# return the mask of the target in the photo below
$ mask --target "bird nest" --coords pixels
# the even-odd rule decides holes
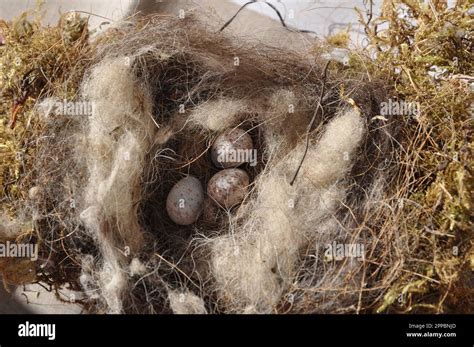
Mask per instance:
[[[3,241],[38,244],[38,259],[0,258],[0,269],[5,283],[19,284],[41,282],[56,290],[65,286],[84,294],[79,301],[89,312],[136,313],[233,313],[458,312],[472,311],[472,223],[469,212],[472,201],[472,140],[469,126],[470,88],[468,72],[472,70],[472,20],[460,4],[452,10],[437,2],[434,8],[402,1],[385,5],[380,19],[362,19],[376,56],[369,50],[349,50],[347,64],[322,59],[341,38],[315,42],[311,55],[253,43],[210,29],[191,14],[182,19],[165,16],[144,17],[120,24],[91,39],[84,20],[76,15],[64,15],[57,27],[45,28],[25,16],[1,27],[6,44],[0,48],[1,111],[3,220],[0,236]],[[168,214],[166,202],[171,189],[184,177],[195,176],[205,191],[213,175],[223,171],[212,162],[211,149],[219,134],[238,128],[250,136],[258,161],[239,166],[250,177],[245,196],[237,206],[221,206],[206,195],[195,223],[179,225]],[[394,112],[401,101],[417,105],[416,112]],[[433,77],[429,70],[434,66],[445,69],[444,75]],[[390,23],[387,31],[376,30],[383,21]],[[398,8],[407,12],[406,20],[397,17]],[[427,20],[435,15],[445,26]]]

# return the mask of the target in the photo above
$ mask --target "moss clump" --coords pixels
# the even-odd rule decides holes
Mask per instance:
[[[76,14],[63,15],[57,26],[47,27],[41,25],[41,13],[39,7],[36,11],[22,13],[20,17],[12,22],[0,21],[0,32],[3,43],[0,47],[0,189],[1,211],[4,219],[22,220],[18,213],[22,210],[19,206],[25,206],[32,183],[38,174],[33,167],[38,149],[38,140],[44,132],[46,126],[34,108],[38,100],[52,95],[69,100],[74,100],[84,70],[88,63],[88,52],[91,48],[88,42],[87,21]],[[31,282],[34,277],[33,264],[28,260],[11,260],[0,261],[0,273],[3,273],[5,281],[15,283]],[[9,241],[36,242],[33,228],[28,223],[24,225],[15,225],[22,235]]]
[[[472,210],[473,200],[473,174],[472,107],[474,100],[472,92],[473,50],[474,25],[472,15],[468,11],[471,5],[469,1],[458,1],[454,8],[448,8],[446,1],[395,0],[384,2],[381,16],[371,21],[362,18],[370,39],[373,59],[367,57],[363,62],[371,74],[384,76],[394,92],[395,99],[418,103],[420,112],[416,117],[406,116],[403,131],[403,139],[397,152],[398,181],[393,190],[394,207],[398,208],[397,218],[388,217],[382,228],[399,228],[400,233],[406,232],[413,245],[411,254],[404,254],[400,276],[387,283],[387,290],[383,298],[378,299],[377,313],[387,310],[409,312],[468,312],[474,310],[474,287],[465,284],[473,281],[472,260],[474,251]],[[471,297],[467,301],[459,302],[458,297]],[[389,27],[380,31],[381,24]]]
[[[345,30],[337,33],[327,38],[327,43],[332,46],[339,47],[347,48],[349,44],[350,40],[349,30]]]

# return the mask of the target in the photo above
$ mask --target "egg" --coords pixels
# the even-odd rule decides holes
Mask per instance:
[[[233,168],[231,169],[225,169],[215,174],[208,182],[207,192],[209,197],[222,207],[226,208],[230,208],[242,202],[248,191],[249,181],[249,177],[246,172],[240,169]]]
[[[36,186],[33,186],[33,187],[29,189],[28,195],[31,200],[37,200],[39,198],[41,191],[40,187]]]
[[[211,159],[215,166],[221,168],[230,168],[237,167],[251,159],[249,159],[253,153],[253,144],[252,139],[246,131],[238,128],[234,128],[225,131],[216,138],[211,149]]]
[[[167,212],[172,221],[179,225],[189,225],[195,223],[199,217],[202,211],[204,199],[204,194],[202,186],[199,180],[195,177],[191,176],[187,176],[176,183],[172,188],[167,196],[166,207]]]

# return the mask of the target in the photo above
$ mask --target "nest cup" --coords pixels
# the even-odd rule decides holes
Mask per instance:
[[[358,80],[346,80],[336,65],[325,71],[325,62],[293,52],[255,44],[211,30],[191,15],[183,19],[156,16],[141,19],[133,25],[123,24],[106,33],[98,40],[95,54],[81,84],[81,97],[95,105],[89,117],[70,119],[41,156],[46,157],[61,143],[59,158],[65,164],[55,171],[55,183],[74,193],[76,204],[73,211],[62,203],[71,197],[45,189],[41,198],[58,207],[57,213],[76,233],[62,242],[74,264],[67,278],[86,293],[85,304],[90,311],[115,313],[210,312],[283,312],[288,309],[288,295],[293,295],[291,310],[305,313],[310,295],[314,311],[329,312],[358,298],[357,283],[361,264],[351,260],[347,263],[322,262],[323,249],[334,240],[343,243],[365,243],[368,239],[357,228],[356,218],[363,213],[368,200],[384,187],[376,168],[382,160],[379,152],[391,146],[382,131],[366,121],[377,114],[376,102],[386,94],[378,82],[365,80],[363,73]],[[240,165],[250,176],[249,194],[239,206],[225,209],[210,204],[210,210],[192,225],[179,226],[166,213],[166,198],[174,184],[188,175],[198,178],[204,188],[211,177],[220,170],[213,165],[209,150],[216,137],[223,131],[238,127],[248,132],[257,151],[258,165]],[[45,217],[36,221],[41,236],[46,236]],[[59,228],[48,228],[47,237],[62,235]],[[334,288],[330,295],[318,293],[318,288]],[[342,86],[351,91],[350,97],[339,94]],[[38,215],[46,215],[43,206],[36,205]],[[307,130],[314,117],[313,127]]]

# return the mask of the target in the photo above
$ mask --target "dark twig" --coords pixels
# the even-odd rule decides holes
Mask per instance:
[[[374,3],[373,0],[364,0],[364,5],[366,8],[367,21],[364,26],[364,30],[367,36],[370,36],[370,25],[373,18],[373,7]],[[374,24],[373,35],[377,37],[377,24]],[[377,50],[381,51],[380,47],[377,44]],[[367,5],[369,5],[368,9]]]
[[[292,32],[309,33],[316,34],[316,32],[308,30],[293,29],[288,27],[286,24],[284,19],[279,10],[272,4],[266,1],[264,1],[260,3],[264,3],[274,10],[279,18],[280,21],[283,27],[288,30]],[[233,22],[233,21],[244,8],[248,5],[259,2],[256,0],[252,0],[242,5],[236,13],[220,28],[219,32],[221,32],[229,25]]]
[[[15,128],[18,115],[26,101],[30,95],[31,91],[31,86],[36,78],[32,75],[35,70],[36,69],[32,69],[26,73],[23,78],[20,85],[20,90],[21,94],[20,97],[16,98],[13,105],[11,119],[9,125],[10,130]]]
[[[219,32],[221,32],[229,25],[233,22],[233,21],[244,8],[249,5],[256,2],[256,0],[251,0],[253,1],[250,1],[241,6],[237,12],[220,28]]]
[[[369,26],[372,20],[373,16],[373,0],[364,0],[364,5],[367,6],[368,3],[369,7],[369,8],[366,7],[367,19],[367,27]],[[368,35],[367,31],[366,32]]]
[[[290,180],[290,185],[293,185],[301,168],[308,151],[309,145],[309,138],[310,132],[314,125],[318,111],[321,109],[321,113],[324,114],[324,109],[322,106],[322,102],[325,92],[326,81],[328,68],[331,61],[328,61],[325,66],[323,73],[322,80],[322,85],[320,94],[317,106],[312,118],[307,128],[305,148],[303,155],[293,177],[291,181]]]

